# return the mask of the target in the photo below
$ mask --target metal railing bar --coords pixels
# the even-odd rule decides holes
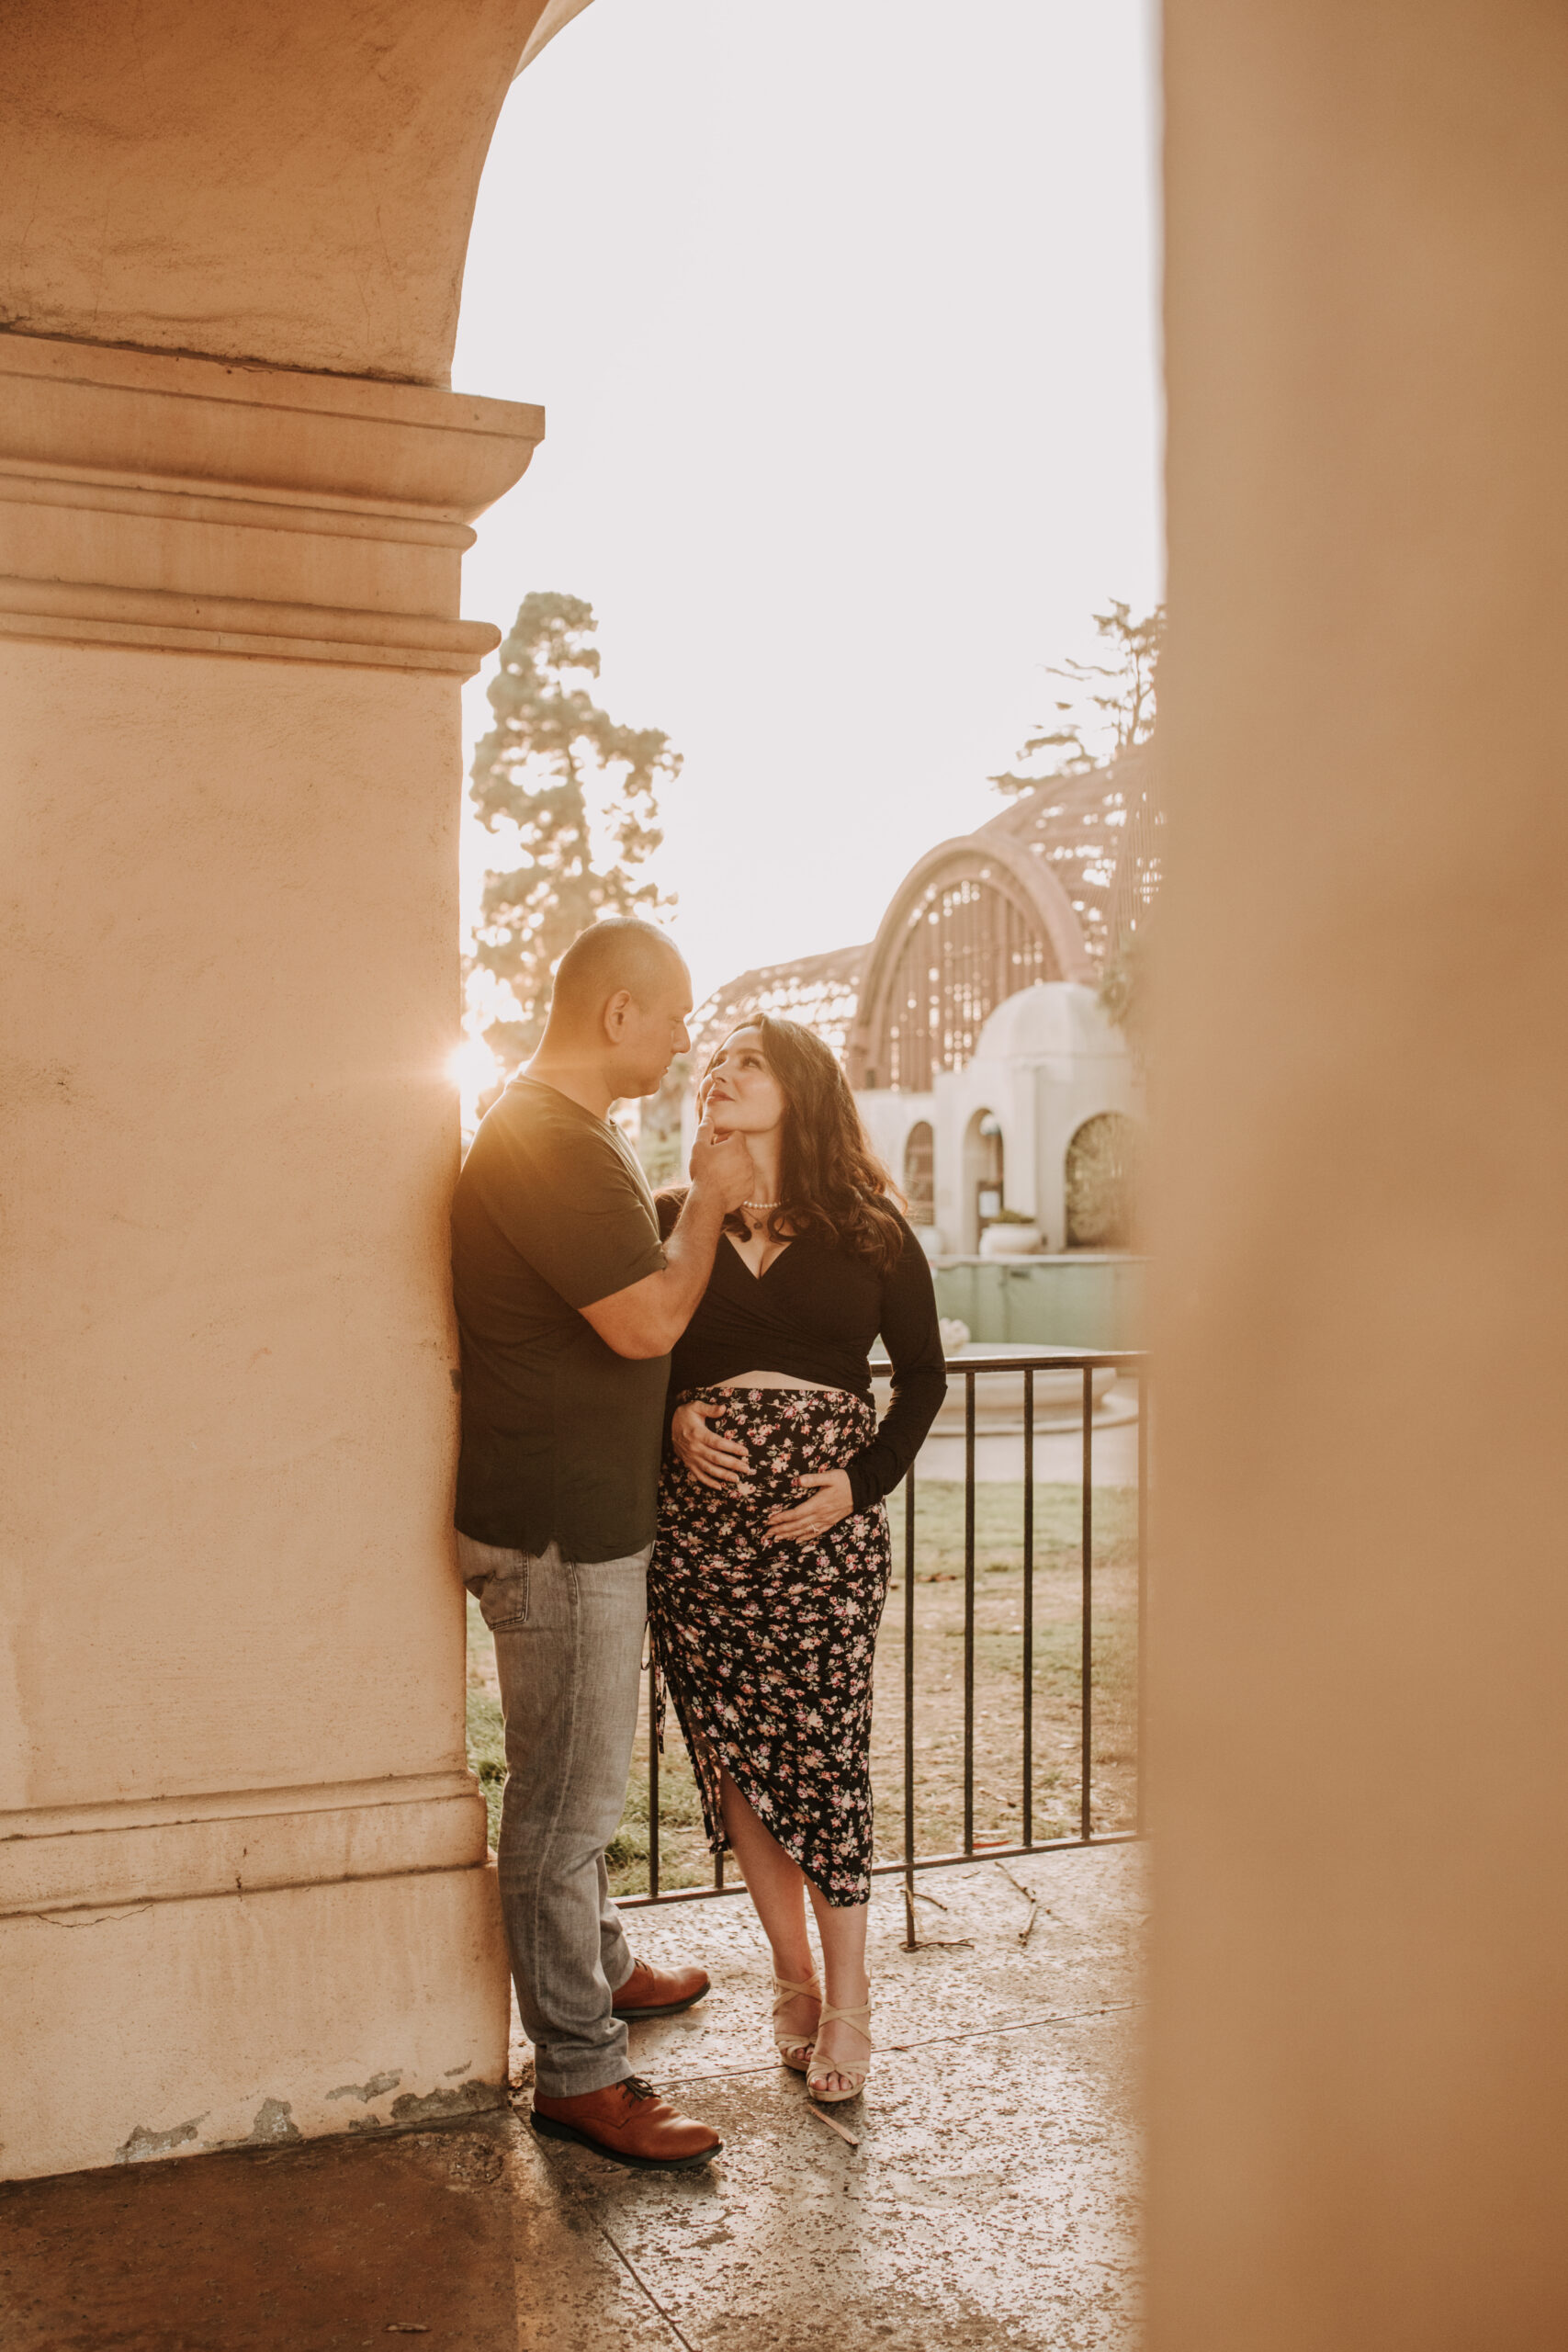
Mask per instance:
[[[1083,1371],[1082,1433],[1081,1631],[1081,1680],[1080,1839],[1086,1843],[1091,1836],[1092,1713],[1092,1449],[1093,1370],[1086,1365]]]
[[[1131,1841],[1145,1835],[1150,1436],[1146,1353],[1142,1351],[1079,1351],[1044,1347],[1031,1352],[945,1358],[945,1370],[964,1382],[964,1550],[963,1849],[931,1857],[916,1854],[915,1713],[916,1488],[914,1465],[906,1476],[904,1538],[904,1851],[901,1859],[873,1864],[873,1875],[903,1874],[910,1950],[915,1948],[913,1873],[918,1871]],[[975,1828],[976,1616],[976,1379],[987,1372],[1024,1374],[1022,1694],[1021,1843],[976,1845]],[[1080,1786],[1078,1835],[1039,1841],[1033,1838],[1035,1565],[1035,1373],[1074,1371],[1082,1374],[1081,1458]],[[1093,1708],[1093,1373],[1100,1369],[1131,1374],[1137,1379],[1136,1684],[1137,1745],[1134,1830],[1095,1833],[1092,1826]],[[660,1771],[657,1725],[657,1665],[649,1664],[649,1891],[615,1898],[622,1908],[740,1894],[744,1882],[727,1882],[724,1851],[714,1856],[711,1886],[665,1890],[662,1885]]]
[[[904,1875],[908,1870],[915,1871],[975,1865],[1065,1852],[1082,1852],[1088,1847],[1098,1848],[1138,1841],[1136,1830],[1103,1831],[1086,1841],[1077,1835],[1036,1842],[1031,1845],[981,1846],[969,1852],[958,1851],[915,1858],[911,1863],[899,1857],[872,1865],[871,1876]],[[743,1894],[747,1891],[742,1882],[732,1882],[720,1888],[710,1885],[671,1890],[655,1898],[646,1894],[615,1897],[617,1907],[624,1909],[717,1899]]]
[[[972,1368],[965,1372],[964,1507],[964,1845],[966,1851],[973,1849],[974,1838],[975,1652],[976,1450],[976,1374]]]
[[[649,1906],[665,1907],[679,1903],[729,1898],[747,1893],[744,1882],[735,1882],[720,1887],[711,1884],[695,1887],[668,1890],[656,1896],[647,1894],[614,1897],[616,1907],[622,1910]],[[1075,1847],[1082,1841],[1073,1840]]]
[[[947,1374],[966,1375],[993,1372],[1112,1370],[1136,1374],[1147,1359],[1144,1351],[1077,1351],[1043,1350],[1027,1354],[971,1355],[943,1359]],[[889,1368],[885,1363],[872,1364],[874,1377],[886,1378]]]
[[[1024,1477],[1022,1540],[1024,1581],[1021,1632],[1022,1700],[1022,1767],[1021,1817],[1025,1845],[1032,1840],[1033,1713],[1033,1537],[1034,1488],[1033,1372],[1024,1372]]]
[[[953,1867],[1057,1852],[1080,1852],[1087,1843],[1095,1847],[1137,1841],[1135,1830],[1100,1832],[1087,1841],[1077,1836],[1037,1841],[1032,1845],[1011,1844],[1005,1846],[982,1845],[970,1851],[916,1858],[912,1866],[915,1871]],[[874,1877],[905,1870],[901,1860],[873,1864],[871,1873]]]

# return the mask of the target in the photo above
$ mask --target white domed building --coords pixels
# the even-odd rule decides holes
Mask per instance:
[[[1002,1001],[981,1025],[973,1055],[956,1068],[935,1070],[928,1091],[860,1090],[857,1096],[868,1133],[903,1188],[935,1255],[961,1256],[1126,1247],[1130,1238],[1127,1191],[1142,1105],[1141,1090],[1124,1041],[1101,1009],[1095,988],[1077,981],[1037,981]]]
[[[869,1135],[904,1191],[933,1258],[1127,1250],[1144,1093],[1128,1044],[1100,1006],[1097,985],[1102,962],[1134,933],[1157,892],[1159,842],[1150,748],[1145,745],[1105,768],[1045,781],[973,833],[940,844],[920,859],[894,895],[872,944],[749,972],[715,993],[694,1022],[696,1069],[720,1035],[747,1014],[764,1011],[812,1024],[842,1054]]]

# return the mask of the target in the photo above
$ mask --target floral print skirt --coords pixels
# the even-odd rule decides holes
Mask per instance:
[[[890,1544],[886,1510],[880,1502],[806,1542],[770,1543],[768,1512],[801,1500],[800,1475],[846,1466],[874,1436],[875,1416],[870,1403],[840,1390],[706,1388],[683,1392],[671,1405],[709,1397],[727,1407],[707,1427],[745,1445],[751,1462],[749,1479],[719,1490],[699,1484],[671,1456],[661,1481],[658,1531],[649,1577],[649,1622],[660,1684],[671,1695],[694,1765],[711,1850],[725,1847],[718,1783],[722,1766],[772,1835],[834,1905],[852,1905],[869,1900],[873,1832],[869,1761],[874,1643],[890,1578]]]

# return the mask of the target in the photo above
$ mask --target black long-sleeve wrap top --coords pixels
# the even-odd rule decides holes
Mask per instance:
[[[670,1397],[729,1380],[747,1371],[771,1371],[873,1399],[870,1351],[880,1334],[892,1367],[893,1401],[872,1442],[847,1465],[856,1511],[866,1510],[897,1487],[918,1452],[945,1396],[943,1352],[931,1269],[914,1232],[900,1219],[904,1245],[898,1261],[886,1273],[859,1254],[805,1237],[791,1240],[759,1277],[752,1272],[728,1235],[721,1235],[707,1288],[671,1357]],[[672,1230],[685,1196],[683,1190],[661,1192],[656,1203],[663,1236]]]

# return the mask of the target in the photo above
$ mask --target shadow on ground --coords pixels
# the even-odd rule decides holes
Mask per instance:
[[[864,2101],[838,2112],[861,2143],[846,2146],[807,2106],[799,2081],[767,2058],[765,1953],[744,1898],[633,1917],[634,1942],[655,1961],[700,1952],[715,1973],[715,1993],[690,2015],[636,2030],[633,2063],[726,2136],[724,2155],[705,2173],[643,2177],[531,2134],[522,2107],[434,2130],[157,2163],[0,2189],[0,2341],[13,2352],[338,2352],[414,2337],[453,2352],[948,2352],[948,2347],[1050,2346],[1052,2352],[1131,2352],[1136,2342],[1134,2034],[1143,1860],[1125,1847],[1007,1866],[1039,1900],[1025,1945],[1029,1896],[994,1864],[930,1876],[919,1909],[924,1949],[906,1954],[900,1894],[880,1881],[872,1917],[879,2052]]]

